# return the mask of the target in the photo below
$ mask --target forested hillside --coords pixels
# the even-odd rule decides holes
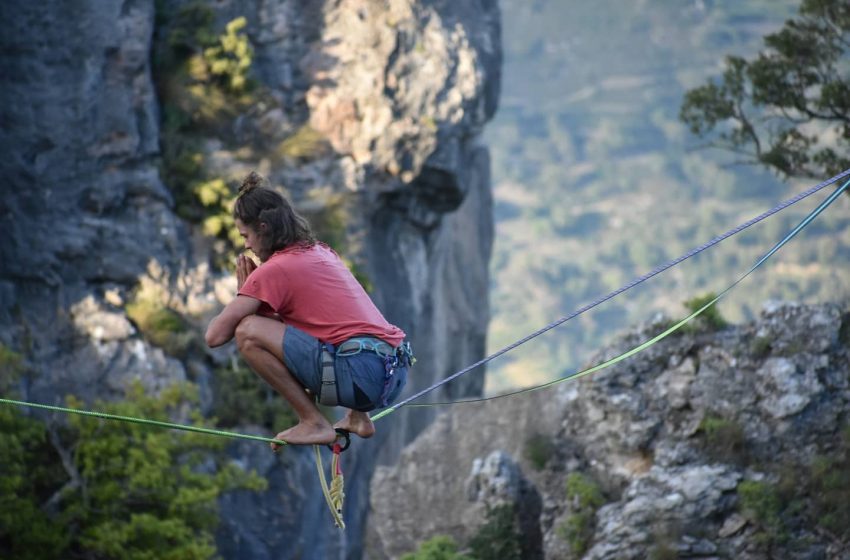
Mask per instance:
[[[737,165],[732,154],[700,148],[704,142],[692,136],[678,116],[685,92],[721,75],[725,55],[752,56],[763,48],[763,37],[797,14],[798,0],[700,0],[689,2],[575,2],[503,0],[505,65],[500,108],[485,135],[493,154],[497,230],[492,267],[492,320],[489,333],[489,350],[497,349],[561,317],[770,208],[818,181],[785,181],[760,168]],[[620,329],[647,320],[660,310],[670,316],[685,315],[684,301],[726,288],[824,197],[817,195],[756,226],[491,363],[488,391],[552,379],[579,367]],[[722,304],[722,313],[734,321],[753,318],[768,298],[807,302],[846,301],[850,292],[850,197],[844,197],[752,278],[738,287]]]

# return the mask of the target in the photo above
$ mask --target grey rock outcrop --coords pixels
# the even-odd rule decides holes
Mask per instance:
[[[544,503],[538,520],[545,558],[634,559],[666,554],[682,557],[734,558],[801,557],[846,558],[850,551],[845,543],[806,523],[787,528],[793,550],[775,542],[771,553],[759,546],[759,524],[742,514],[738,487],[746,480],[776,485],[782,465],[804,474],[816,457],[835,452],[850,419],[850,347],[846,335],[850,314],[831,304],[810,306],[770,303],[756,322],[712,332],[704,330],[675,334],[627,360],[578,381],[564,383],[550,389],[482,403],[459,405],[443,411],[429,428],[404,451],[397,466],[377,469],[373,480],[372,505],[383,522],[370,539],[377,557],[396,557],[436,534],[447,534],[463,545],[485,522],[473,503],[463,501],[467,473],[492,453],[507,454],[522,470],[510,473],[510,480],[528,480]],[[594,512],[591,533],[582,536],[581,554],[565,528],[577,511],[575,502],[566,498],[565,483],[570,473],[582,472],[597,483],[607,502]],[[661,319],[627,333],[593,359],[594,364],[617,356],[663,330],[670,322]],[[706,433],[712,422],[729,430],[721,445],[710,441]],[[533,457],[531,445],[542,436],[549,439],[544,456]]]
[[[198,324],[232,296],[233,284],[210,268],[210,242],[176,216],[171,192],[160,178],[160,118],[151,59],[158,31],[155,10],[180,9],[182,1],[131,0],[69,3],[4,2],[0,12],[8,27],[0,41],[4,82],[0,102],[3,190],[0,202],[4,233],[0,246],[0,342],[23,353],[32,374],[20,388],[27,400],[55,403],[71,392],[85,400],[119,398],[128,382],[139,379],[151,392],[173,381],[189,379],[200,385],[205,407],[211,402],[209,380],[216,361],[229,359],[228,350],[205,355],[195,348],[189,358],[171,356],[146,341],[126,313],[126,304],[141,286]],[[492,221],[488,150],[478,142],[483,125],[493,115],[498,97],[501,58],[497,2],[393,1],[385,3],[284,0],[280,2],[210,3],[218,24],[243,15],[256,58],[252,71],[271,101],[234,120],[231,133],[238,142],[258,134],[274,145],[307,124],[322,135],[332,149],[307,162],[274,165],[265,154],[238,155],[213,137],[203,144],[205,166],[229,180],[256,168],[285,189],[309,215],[315,190],[344,196],[350,217],[345,234],[359,242],[352,252],[373,283],[375,301],[390,319],[407,331],[420,359],[407,391],[421,389],[482,355],[488,314],[487,293]],[[324,508],[308,453],[293,451],[277,461],[243,445],[233,445],[232,458],[270,478],[270,490],[263,495],[237,494],[223,498],[219,547],[227,558],[359,558],[368,514],[368,481],[378,460],[391,461],[403,444],[429,424],[430,414],[400,412],[374,437],[346,455],[348,531],[326,537],[331,521]],[[477,394],[483,386],[483,372],[446,388],[450,396]]]

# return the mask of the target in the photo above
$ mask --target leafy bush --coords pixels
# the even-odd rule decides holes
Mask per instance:
[[[276,155],[279,160],[308,161],[328,152],[329,148],[328,142],[319,132],[312,128],[309,124],[305,124],[294,133],[279,143],[276,151]]]
[[[587,551],[595,530],[595,518],[597,510],[605,503],[605,498],[598,484],[589,477],[581,473],[576,472],[570,474],[567,479],[567,499],[571,503],[572,511],[564,523],[556,529],[557,535],[568,543],[572,552],[577,556],[581,556]]]
[[[0,410],[0,511],[0,557],[9,558],[54,559],[63,557],[71,542],[70,528],[61,515],[51,514],[40,506],[59,494],[67,479],[67,474],[62,470],[60,458],[49,443],[46,429],[43,423],[26,416],[17,408],[2,406]]]
[[[701,327],[713,330],[718,330],[726,327],[729,323],[722,317],[716,303],[706,309],[699,315],[692,320],[692,322],[684,326],[684,329],[693,332]],[[684,305],[690,314],[694,313],[709,303],[716,298],[716,294],[711,292],[702,296],[698,296],[684,302]]]
[[[751,521],[757,524],[760,530],[758,539],[764,545],[770,546],[774,544],[784,542],[787,538],[786,528],[782,518],[783,502],[776,487],[768,482],[758,481],[743,481],[738,486],[737,490],[740,500],[739,509]]]
[[[188,324],[178,312],[141,293],[137,295],[137,298],[126,305],[126,312],[128,316],[136,325],[146,340],[173,356],[183,356],[195,338],[194,334],[189,330]]]
[[[234,464],[220,462],[218,454],[227,443],[226,439],[155,428],[135,423],[101,420],[70,414],[68,426],[48,439],[45,425],[0,408],[0,461],[3,467],[0,519],[0,553],[14,557],[66,558],[71,557],[139,559],[161,558],[202,559],[215,557],[216,551],[213,532],[218,521],[217,498],[223,492],[235,489],[264,489],[265,480],[253,473],[244,472]],[[166,389],[159,398],[147,396],[139,383],[130,388],[125,403],[96,403],[95,408],[109,413],[165,421],[175,412],[197,400],[193,387],[179,384]],[[68,406],[77,407],[82,403],[70,396]],[[194,414],[192,425],[201,425],[201,419]],[[14,552],[26,549],[23,555]]]
[[[25,371],[24,360],[21,354],[12,350],[0,342],[0,391],[6,392],[11,390],[14,384],[18,381]]]
[[[816,523],[842,538],[850,538],[850,425],[843,430],[842,444],[833,456],[818,456],[811,467],[808,493],[811,497],[813,517]]]
[[[532,465],[536,470],[542,470],[554,454],[556,448],[552,438],[543,434],[535,433],[525,442],[524,451],[524,456]]]
[[[462,554],[457,551],[457,544],[450,536],[438,535],[423,543],[416,552],[404,554],[400,560],[473,560],[468,556]]]
[[[239,238],[230,215],[235,194],[222,178],[208,173],[204,159],[204,143],[214,137],[222,138],[225,145],[231,143],[233,120],[253,106],[262,95],[249,77],[254,52],[245,33],[246,19],[239,16],[226,24],[224,33],[216,33],[213,9],[200,2],[192,2],[171,13],[167,5],[162,7],[163,38],[156,43],[154,71],[162,107],[161,138],[162,155],[161,176],[174,194],[178,214],[190,222],[203,224],[205,233],[221,240],[216,248],[218,264],[225,266],[229,263]]]
[[[743,428],[733,420],[728,420],[715,415],[708,414],[702,419],[698,430],[703,436],[707,452],[712,459],[744,465],[749,461],[748,446]]]
[[[486,522],[470,541],[469,546],[473,557],[477,560],[522,560],[521,542],[522,537],[517,527],[514,507],[509,503],[487,509]]]
[[[566,486],[568,499],[582,509],[593,509],[594,511],[605,504],[605,498],[598,484],[588,476],[578,472],[574,472],[568,476]]]
[[[593,536],[595,525],[595,514],[590,512],[580,511],[570,515],[563,524],[558,527],[556,531],[557,535],[568,543],[571,551],[577,556],[582,556],[587,550]]]

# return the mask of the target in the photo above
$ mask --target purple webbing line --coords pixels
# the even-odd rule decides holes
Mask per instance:
[[[430,386],[391,407],[397,409],[433,390],[482,365],[524,344],[529,341],[624,292],[639,284],[705,250],[813,194],[850,174],[850,168],[841,173],[781,203],[772,209],[736,227],[681,256],[663,265],[657,267],[648,273],[630,282],[624,286],[588,304],[569,315],[561,318],[515,342]]]

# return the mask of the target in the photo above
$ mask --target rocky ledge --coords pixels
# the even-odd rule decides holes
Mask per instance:
[[[436,535],[449,535],[463,548],[489,525],[492,530],[499,506],[509,506],[512,519],[496,533],[517,541],[507,548],[526,558],[636,559],[641,558],[849,558],[847,526],[847,475],[850,465],[850,312],[831,304],[808,306],[785,303],[765,305],[759,320],[714,331],[705,325],[672,335],[629,360],[581,380],[522,395],[444,409],[436,422],[405,450],[397,467],[378,469],[372,481],[372,505],[376,520],[369,557],[396,557]],[[597,363],[618,355],[661,331],[671,322],[661,318],[625,334],[591,361]]]

